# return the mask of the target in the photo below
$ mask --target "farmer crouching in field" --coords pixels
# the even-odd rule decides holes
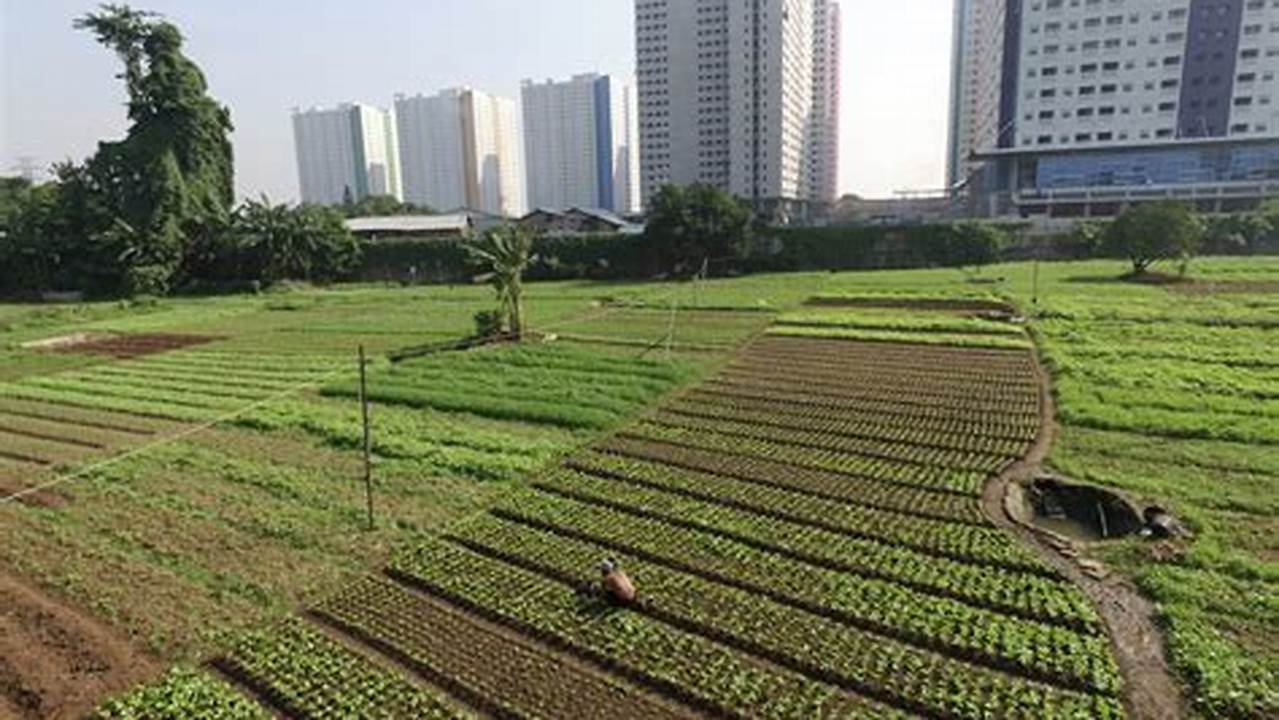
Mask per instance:
[[[602,574],[602,587],[605,597],[615,604],[622,606],[628,606],[634,602],[636,595],[636,591],[634,585],[630,579],[620,568],[618,563],[611,558],[602,562],[599,566]]]

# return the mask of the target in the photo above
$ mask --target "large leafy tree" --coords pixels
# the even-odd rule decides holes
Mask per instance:
[[[961,267],[971,267],[975,270],[996,261],[1002,248],[1008,244],[1008,236],[1002,229],[989,223],[969,222],[955,226],[949,253],[952,262]]]
[[[202,279],[228,281],[256,281],[268,284],[284,280],[333,281],[348,276],[358,263],[360,255],[358,243],[346,227],[343,217],[336,209],[310,205],[293,207],[274,203],[264,196],[259,199],[247,201],[236,210],[225,229],[192,251],[188,259],[192,274]]]
[[[1267,214],[1264,210],[1260,212],[1234,214],[1210,218],[1206,223],[1206,237],[1211,252],[1224,253],[1237,253],[1253,251],[1267,237],[1276,230],[1275,222],[1279,217]]]
[[[464,246],[471,261],[482,271],[477,279],[486,281],[494,287],[498,303],[495,320],[495,330],[508,333],[518,341],[523,336],[526,330],[523,297],[523,275],[532,260],[535,233],[531,228],[514,225],[504,225],[481,234],[469,240]]]
[[[0,232],[6,232],[12,219],[16,215],[31,192],[31,183],[21,177],[0,177]]]
[[[668,185],[659,189],[650,203],[645,236],[650,251],[657,254],[663,269],[676,273],[694,271],[708,262],[713,263],[730,259],[741,259],[749,252],[754,220],[751,210],[743,201],[709,184],[694,184],[689,186]]]
[[[1157,261],[1172,259],[1188,260],[1196,253],[1205,233],[1204,223],[1188,205],[1175,202],[1158,202],[1136,206],[1122,213],[1107,227],[1105,242],[1108,250],[1113,254],[1128,258],[1132,264],[1134,275],[1144,274]]]
[[[76,20],[75,27],[92,32],[101,44],[115,51],[125,67],[121,75],[129,97],[128,116],[132,124],[124,140],[100,143],[98,152],[81,171],[67,173],[63,181],[75,185],[67,191],[87,198],[76,221],[97,257],[98,266],[109,270],[117,290],[128,292],[162,292],[171,287],[188,247],[199,237],[224,227],[234,200],[232,147],[228,136],[232,129],[229,111],[208,96],[205,75],[182,53],[183,37],[177,28],[156,15],[120,5],[103,5],[99,11]]]

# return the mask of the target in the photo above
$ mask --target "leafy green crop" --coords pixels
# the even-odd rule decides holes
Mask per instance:
[[[310,718],[421,718],[425,720],[461,720],[471,715],[451,705],[441,697],[392,673],[372,666],[361,656],[344,648],[297,620],[290,620],[270,631],[246,634],[222,664],[289,713]]]
[[[91,717],[97,720],[269,720],[272,715],[224,683],[203,672],[184,668],[176,668],[157,681],[140,687],[123,696],[107,702],[94,712]]]

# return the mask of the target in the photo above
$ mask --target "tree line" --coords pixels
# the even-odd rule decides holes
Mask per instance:
[[[123,140],[100,142],[96,153],[83,163],[64,162],[54,168],[54,180],[37,186],[13,178],[0,182],[0,293],[17,294],[59,290],[99,295],[164,294],[184,285],[232,280],[270,282],[286,279],[323,280],[341,278],[357,265],[359,249],[337,210],[310,206],[288,207],[262,199],[234,205],[231,112],[209,96],[205,75],[184,53],[181,31],[160,16],[121,5],[103,5],[100,10],[75,20],[74,27],[92,33],[99,43],[115,52],[122,64],[130,126]]]
[[[129,129],[122,140],[103,142],[86,162],[58,164],[52,181],[36,186],[19,179],[0,179],[0,294],[36,294],[48,290],[81,291],[91,295],[165,294],[184,287],[241,286],[289,280],[332,281],[348,277],[359,267],[361,248],[346,228],[344,217],[431,212],[389,197],[370,197],[332,207],[280,205],[264,197],[234,205],[231,111],[210,97],[203,72],[182,52],[183,37],[176,27],[159,16],[122,5],[105,5],[73,23],[118,55],[127,92]],[[644,237],[559,241],[560,254],[532,253],[521,263],[557,277],[566,263],[580,266],[582,276],[631,277],[683,277],[760,270],[848,268],[879,260],[858,228],[776,229],[765,227],[747,202],[708,184],[662,187],[650,201]],[[1133,208],[1107,224],[1082,222],[1065,242],[1075,257],[1127,257],[1138,275],[1163,259],[1187,260],[1204,247],[1217,252],[1247,252],[1279,237],[1279,200],[1254,213],[1204,218],[1182,203],[1152,203]],[[979,267],[997,260],[1017,240],[1007,227],[981,222],[888,230],[909,266]],[[508,304],[504,315],[518,315],[518,304]],[[528,238],[528,242],[545,247],[544,239]]]

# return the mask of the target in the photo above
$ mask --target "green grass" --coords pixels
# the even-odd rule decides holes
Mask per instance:
[[[931,317],[910,311],[821,309],[785,313],[778,318],[777,323],[786,326],[825,328],[838,328],[925,333],[969,334],[1014,337],[1024,337],[1026,330],[1015,325],[976,318],[963,317],[939,313]]]
[[[381,404],[467,413],[483,417],[579,429],[607,429],[661,396],[668,390],[695,377],[697,365],[685,360],[638,359],[626,356],[611,357],[581,346],[551,344],[516,347],[489,347],[458,355],[443,354],[407,361],[373,373],[368,383],[369,398]],[[352,379],[324,387],[327,396],[351,398],[359,394],[358,384]]]

